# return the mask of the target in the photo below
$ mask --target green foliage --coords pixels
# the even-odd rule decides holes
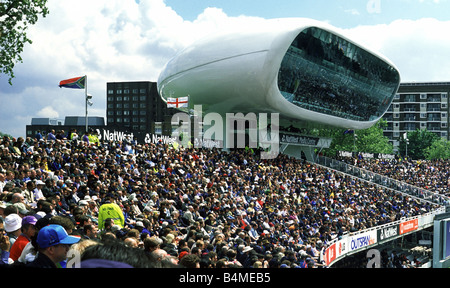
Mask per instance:
[[[387,124],[387,120],[382,119],[370,128],[363,130],[355,131],[343,129],[334,129],[331,135],[333,140],[330,146],[330,148],[325,151],[325,154],[332,157],[336,155],[337,151],[344,151],[359,152],[374,153],[393,154],[393,147],[388,138],[384,136],[383,129]]]
[[[3,138],[5,136],[11,139],[13,138],[11,135],[3,133],[4,132],[0,132],[0,138]]]
[[[429,147],[431,147],[434,142],[440,139],[436,134],[425,129],[417,129],[416,131],[408,132],[407,134],[408,144],[405,139],[401,138],[399,145],[399,152],[401,156],[407,156],[410,158],[418,160],[422,159],[426,159],[425,151]]]
[[[440,159],[442,160],[446,160],[450,159],[450,141],[444,140],[445,139],[440,139],[436,141],[435,140],[431,146],[426,148],[424,152],[427,160],[436,160]]]
[[[15,76],[13,71],[15,64],[22,61],[21,53],[22,53],[25,45],[33,42],[28,38],[26,32],[29,26],[34,25],[37,21],[40,14],[45,18],[49,11],[46,5],[48,0],[2,0],[0,3],[0,73],[9,76],[9,84],[12,85],[12,80]]]

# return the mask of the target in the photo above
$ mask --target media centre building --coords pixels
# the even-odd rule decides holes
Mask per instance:
[[[279,113],[280,133],[287,127],[334,127],[358,130],[370,128],[385,114],[392,102],[400,85],[400,75],[396,66],[383,56],[347,38],[334,27],[318,21],[303,18],[268,19],[257,25],[235,29],[226,29],[198,41],[181,51],[166,64],[159,77],[157,84],[158,93],[165,102],[170,98],[177,98],[189,96],[189,106],[184,110],[191,114],[196,105],[201,105],[202,113],[217,113],[224,116],[229,113]]]

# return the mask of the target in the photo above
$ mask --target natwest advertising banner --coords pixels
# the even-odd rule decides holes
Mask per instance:
[[[418,224],[418,219],[412,219],[414,220],[405,221],[407,222],[400,223],[400,235],[413,231],[418,229],[419,225]]]
[[[399,234],[399,225],[392,225],[394,226],[384,227],[377,230],[378,241],[382,241],[397,237]]]

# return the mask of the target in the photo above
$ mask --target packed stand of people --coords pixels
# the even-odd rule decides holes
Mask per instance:
[[[73,267],[73,259],[78,259],[78,267],[105,267],[268,268],[324,268],[324,251],[330,241],[345,234],[428,212],[436,207],[367,183],[285,155],[280,155],[274,160],[262,160],[259,153],[250,149],[227,150],[175,147],[165,144],[138,144],[131,139],[117,142],[101,142],[92,138],[64,134],[60,131],[51,137],[10,139],[6,136],[1,140],[0,171],[0,244],[2,264],[11,267]]]
[[[408,184],[447,196],[450,196],[450,176],[449,178],[450,161],[441,159],[435,160],[414,160],[407,158],[383,159],[375,159],[373,158],[365,159],[361,157],[342,157],[339,160],[358,167]]]

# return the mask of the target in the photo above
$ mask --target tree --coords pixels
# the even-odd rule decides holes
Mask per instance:
[[[8,76],[9,78],[8,82],[12,86],[12,80],[15,76],[13,71],[15,64],[22,61],[21,53],[22,53],[25,45],[33,42],[28,38],[26,33],[29,26],[36,23],[41,14],[44,18],[48,13],[47,0],[0,0],[0,73]]]
[[[401,138],[399,145],[399,152],[401,156],[406,156],[410,158],[418,160],[422,159],[426,159],[425,152],[427,148],[431,146],[436,141],[440,139],[436,134],[425,129],[417,129],[416,131],[412,131],[407,133],[407,139]]]
[[[346,151],[359,152],[374,153],[393,154],[393,147],[388,138],[383,135],[383,129],[387,124],[387,120],[381,119],[377,123],[368,129],[355,131],[346,129],[334,129],[331,137],[333,139],[329,149],[325,153],[330,156],[335,156],[338,151]]]
[[[14,138],[10,135],[2,132],[0,132],[0,137],[2,140],[5,136],[9,138],[10,139]]]
[[[444,140],[445,139],[440,139],[436,141],[435,140],[431,146],[426,148],[425,151],[425,156],[427,160],[435,160],[439,159],[446,160],[450,159],[450,141]]]

